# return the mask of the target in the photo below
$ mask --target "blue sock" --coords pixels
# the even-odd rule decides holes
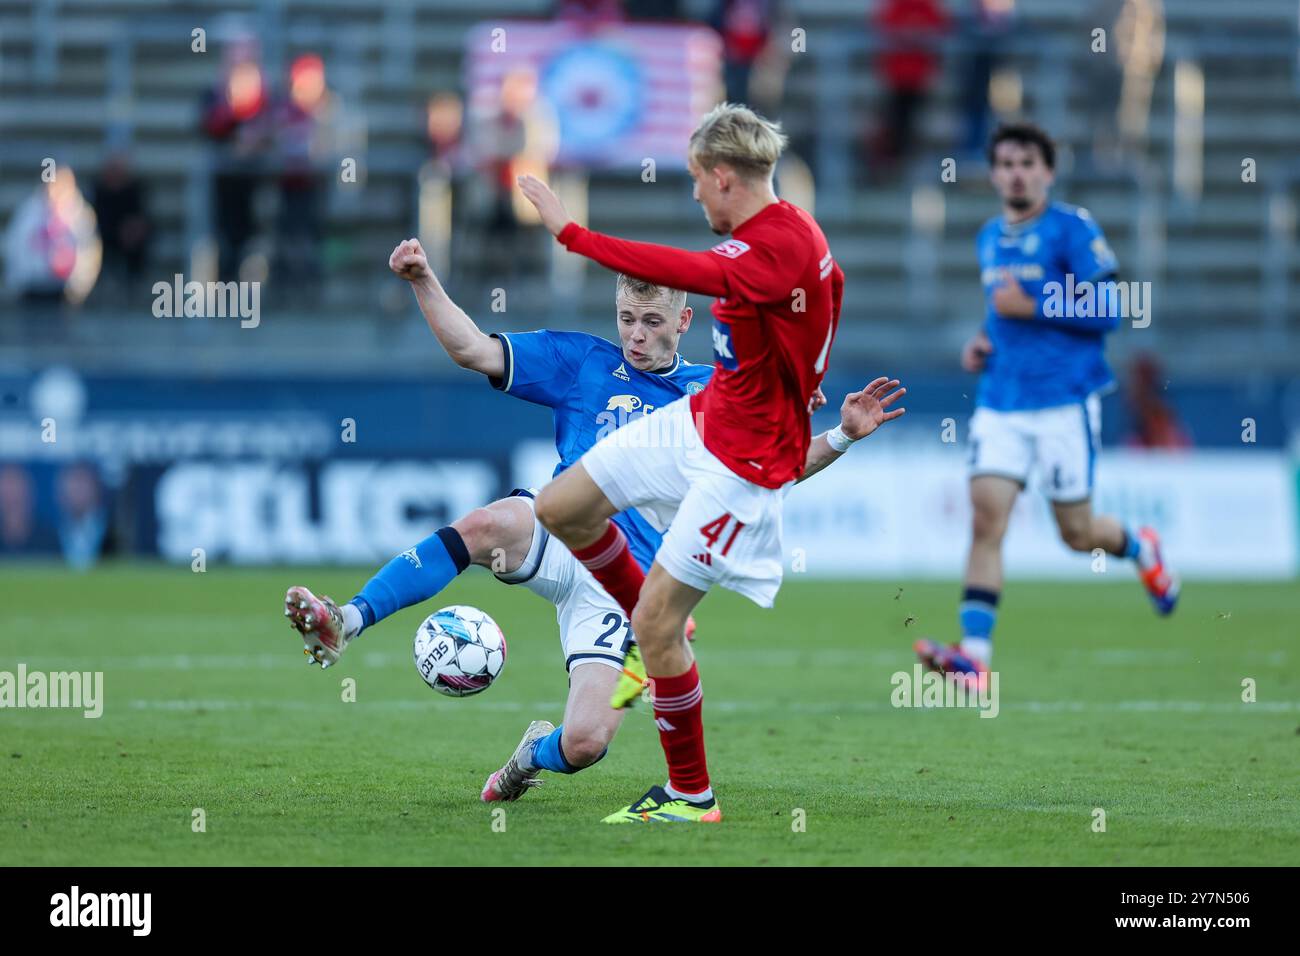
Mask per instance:
[[[561,743],[563,728],[562,724],[546,737],[539,740],[534,746],[532,757],[532,761],[535,767],[558,773],[571,774],[576,773],[585,768],[572,766],[564,755]],[[598,762],[607,752],[606,748],[593,763]]]
[[[1119,556],[1125,558],[1137,560],[1140,548],[1140,541],[1137,535],[1132,532],[1129,528],[1123,528],[1125,539]]]
[[[471,563],[469,553],[459,533],[453,527],[444,527],[412,548],[396,556],[368,581],[361,591],[351,602],[361,613],[365,628],[403,608],[426,600],[437,594]]]
[[[984,589],[968,587],[964,589],[959,609],[959,618],[960,632],[963,638],[972,638],[982,641],[990,641],[997,617],[997,606],[1000,596],[998,592]]]

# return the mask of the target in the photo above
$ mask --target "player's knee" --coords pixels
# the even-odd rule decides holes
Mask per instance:
[[[1009,517],[998,509],[986,506],[976,505],[973,510],[972,534],[977,541],[997,543],[1001,540],[1005,532]]]
[[[481,507],[470,511],[451,525],[459,533],[472,560],[478,561],[491,550],[497,540],[500,529],[500,517],[488,508]]]
[[[574,767],[585,767],[597,762],[605,752],[612,736],[605,728],[596,724],[589,725],[582,722],[566,722],[563,732],[562,743],[565,759]]]
[[[632,631],[637,637],[637,641],[643,649],[648,648],[652,651],[670,643],[674,636],[674,629],[668,624],[666,616],[661,609],[654,608],[644,595],[638,603],[632,615]]]
[[[542,488],[535,498],[535,512],[538,522],[551,533],[563,538],[563,533],[566,529],[566,517],[562,506],[557,499],[557,495],[549,485]]]

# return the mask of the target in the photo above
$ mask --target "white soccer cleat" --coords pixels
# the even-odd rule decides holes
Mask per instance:
[[[308,658],[308,664],[319,663],[323,669],[337,663],[350,640],[346,633],[342,612],[329,596],[317,597],[308,589],[299,585],[288,589],[285,599],[285,615],[304,640],[304,653]]]
[[[540,785],[542,781],[538,779],[539,769],[525,770],[520,766],[520,756],[532,748],[539,739],[547,736],[556,729],[550,721],[538,720],[530,724],[513,754],[504,766],[489,777],[480,793],[483,802],[514,801],[526,793],[529,788]]]

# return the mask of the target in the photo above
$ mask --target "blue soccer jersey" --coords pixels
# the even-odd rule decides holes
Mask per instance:
[[[493,333],[504,344],[505,366],[502,379],[489,379],[493,387],[525,400],[554,409],[556,448],[560,458],[555,475],[572,465],[603,436],[632,420],[689,394],[701,391],[713,373],[712,365],[693,365],[677,354],[672,364],[660,372],[643,372],[627,364],[618,345],[587,333],[542,330],[524,333]],[[634,559],[648,571],[663,537],[637,513],[629,510],[613,517],[627,536]]]
[[[987,222],[976,237],[986,308],[985,330],[993,345],[977,394],[977,405],[1001,411],[1034,409],[1076,403],[1114,380],[1104,356],[1104,335],[1118,324],[1117,315],[1065,317],[1047,303],[1053,298],[1060,303],[1060,289],[1112,279],[1118,264],[1099,226],[1085,209],[1053,202],[1036,218],[1010,225],[1001,216]],[[1032,319],[1006,318],[994,312],[992,295],[1007,274],[1015,278],[1030,296],[1038,299],[1038,314]]]

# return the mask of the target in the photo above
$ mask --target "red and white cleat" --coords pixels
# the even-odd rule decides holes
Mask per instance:
[[[490,775],[481,792],[481,800],[485,802],[512,801],[519,799],[531,788],[541,784],[538,769],[524,770],[520,759],[525,753],[529,753],[539,740],[551,734],[556,728],[549,721],[539,720],[530,724],[513,754],[504,766]]]
[[[922,665],[931,670],[947,674],[954,674],[958,682],[982,692],[987,686],[989,668],[985,663],[973,656],[962,652],[959,644],[944,645],[931,639],[923,638],[915,641],[913,647]]]
[[[288,589],[285,599],[285,615],[304,640],[304,653],[308,658],[308,664],[319,663],[323,669],[337,663],[349,642],[342,614],[339,608],[328,596],[318,597],[305,587],[295,586]]]
[[[1149,527],[1143,527],[1138,531],[1139,547],[1137,566],[1138,574],[1158,614],[1166,616],[1174,611],[1180,592],[1180,580],[1166,565],[1163,558],[1159,536],[1155,530]]]

